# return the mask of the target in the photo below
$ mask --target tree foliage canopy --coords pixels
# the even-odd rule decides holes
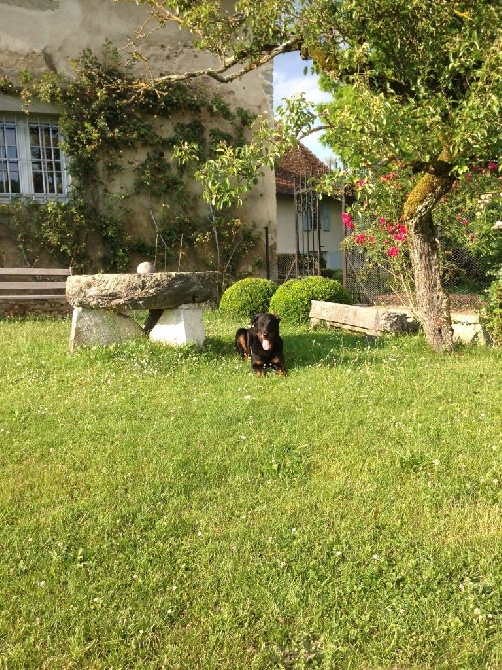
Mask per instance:
[[[500,111],[502,96],[502,7],[500,3],[481,0],[470,2],[442,0],[433,3],[421,1],[408,2],[381,0],[366,2],[343,0],[335,12],[330,12],[327,1],[324,17],[336,39],[322,41],[317,46],[309,36],[307,47],[324,75],[323,86],[335,92],[335,103],[329,108],[327,141],[338,149],[348,163],[374,163],[395,158],[412,164],[417,171],[441,168],[437,161],[443,151],[448,158],[448,168],[464,169],[467,165],[495,158],[502,148],[502,125]]]
[[[298,0],[237,0],[136,0],[150,6],[150,17],[138,32],[137,53],[141,52],[141,36],[172,21],[187,29],[195,36],[197,46],[218,56],[218,64],[203,71],[165,74],[154,82],[206,74],[222,81],[237,77],[283,52],[300,50],[304,58],[313,60],[315,69],[322,75],[322,86],[334,94],[334,102],[320,110],[327,144],[333,147],[348,166],[361,167],[398,160],[412,166],[416,172],[464,171],[468,166],[496,158],[502,149],[502,6],[499,0]],[[283,111],[282,126],[287,130],[290,120],[296,130],[301,107],[305,115],[305,100]]]

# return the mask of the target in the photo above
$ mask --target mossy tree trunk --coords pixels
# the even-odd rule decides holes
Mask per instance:
[[[449,296],[442,284],[441,267],[437,232],[432,215],[433,209],[443,195],[451,189],[452,179],[445,168],[444,174],[437,173],[425,174],[409,195],[404,208],[404,219],[409,234],[411,259],[414,277],[417,316],[423,327],[428,344],[437,351],[451,351],[453,344],[453,332],[451,320]]]

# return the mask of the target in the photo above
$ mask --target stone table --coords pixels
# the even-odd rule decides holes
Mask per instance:
[[[201,302],[216,301],[219,276],[217,272],[153,272],[155,273],[75,275],[69,277],[66,284],[66,298],[73,308],[73,316],[70,343],[70,352],[79,346],[107,345],[137,337],[149,336],[154,341],[178,345],[194,342],[200,347],[205,339]],[[149,310],[150,314],[144,329],[126,313],[135,310]]]

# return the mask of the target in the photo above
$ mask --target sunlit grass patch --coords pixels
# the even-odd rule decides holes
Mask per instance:
[[[233,350],[233,335],[240,324],[211,311],[205,315],[207,338],[204,348],[163,346],[145,341],[68,353],[69,321],[0,321],[2,393],[0,438],[2,553],[0,559],[0,663],[7,668],[302,668],[497,668],[501,665],[502,555],[499,518],[502,500],[501,357],[497,349],[461,348],[452,356],[436,356],[419,337],[372,340],[323,329],[283,326],[288,377],[255,378]]]

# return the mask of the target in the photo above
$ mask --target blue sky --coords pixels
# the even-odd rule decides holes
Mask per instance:
[[[316,103],[329,100],[331,96],[319,90],[317,77],[310,73],[310,62],[302,60],[298,52],[279,55],[274,60],[274,109],[280,104],[283,98],[290,97],[297,93],[304,92],[306,99]],[[301,141],[322,160],[326,161],[333,156],[333,152],[319,143],[318,136],[312,136]],[[304,70],[307,65],[309,74],[304,75]]]

